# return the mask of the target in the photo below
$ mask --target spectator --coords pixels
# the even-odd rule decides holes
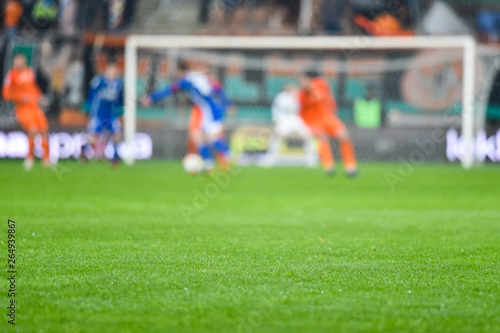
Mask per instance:
[[[363,29],[368,33],[375,36],[410,36],[416,34],[412,31],[403,29],[402,25],[398,19],[392,15],[388,13],[384,13],[377,16],[374,20],[370,20],[362,15],[356,15],[354,19],[356,24]]]
[[[88,0],[77,0],[78,8],[77,24],[80,29],[85,30],[91,25],[92,17],[96,14],[92,14],[93,10],[92,1]]]
[[[431,4],[420,25],[420,30],[422,34],[431,35],[466,35],[470,33],[470,29],[464,21],[453,9],[450,5],[442,1],[436,1]]]
[[[59,11],[59,5],[53,0],[37,0],[34,5],[32,12],[32,17],[36,26],[40,30],[49,30],[53,28],[57,27],[57,22]]]
[[[340,34],[342,31],[342,22],[346,15],[351,15],[351,5],[350,1],[338,0],[324,0],[321,7],[321,20],[323,25],[323,29],[326,33],[331,34]]]
[[[126,3],[125,12],[125,16],[124,29],[125,29],[129,28],[133,21],[134,17],[136,2],[136,0],[127,0]]]
[[[84,64],[81,53],[77,51],[74,55],[73,59],[70,63],[66,72],[65,80],[64,85],[65,85],[64,100],[64,106],[68,109],[74,109],[78,110],[82,106],[84,98],[84,83],[85,71]]]
[[[286,14],[284,19],[284,23],[289,26],[295,26],[297,25],[300,14],[300,0],[279,0],[278,3],[286,8]]]
[[[20,4],[18,0],[8,0],[5,6],[4,13],[4,26],[6,33],[10,36],[14,36],[18,34],[18,28],[19,22],[23,14],[23,8],[21,4]]]
[[[59,20],[59,28],[63,34],[72,35],[76,34],[76,15],[78,10],[76,0],[60,0],[60,12],[61,12]]]
[[[78,0],[78,17],[77,19],[79,27],[84,30],[102,30],[106,29],[108,9],[108,0],[103,1],[99,0]]]
[[[126,0],[108,0],[108,29],[111,31],[118,31],[123,29],[125,21],[125,14]]]
[[[500,41],[500,11],[484,10],[479,13],[477,17],[478,27],[479,31],[488,41],[492,42],[496,42]]]
[[[356,14],[354,16],[354,23],[368,34],[376,36],[390,36],[415,35],[414,31],[409,29],[413,26],[412,17],[416,14],[414,9],[415,5],[415,0],[386,0],[372,1],[369,3],[365,0],[351,0],[355,5]]]
[[[209,22],[210,12],[210,8],[212,0],[201,0],[200,2],[200,6],[198,20],[200,24],[206,24]]]
[[[371,20],[372,20],[378,15],[386,11],[386,5],[385,0],[350,0],[351,4],[352,4],[353,10],[356,14],[360,14],[366,17]]]

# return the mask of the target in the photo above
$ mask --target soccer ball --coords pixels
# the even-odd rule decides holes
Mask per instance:
[[[183,162],[183,166],[186,172],[190,174],[197,174],[201,172],[203,170],[204,166],[204,162],[201,156],[197,154],[189,154],[184,157]]]

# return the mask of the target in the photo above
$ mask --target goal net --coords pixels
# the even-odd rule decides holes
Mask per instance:
[[[231,37],[177,36],[130,36],[126,44],[125,97],[125,141],[131,143],[137,130],[153,132],[155,156],[178,158],[186,151],[186,130],[191,106],[183,94],[161,102],[148,109],[142,108],[139,102],[142,96],[175,81],[177,63],[183,59],[197,69],[218,78],[236,107],[236,113],[228,115],[226,122],[227,134],[233,138],[233,147],[238,150],[248,150],[263,154],[268,147],[272,131],[271,103],[284,86],[297,84],[299,74],[312,69],[327,80],[338,104],[337,114],[346,124],[353,138],[359,158],[363,160],[395,160],[415,162],[453,160],[461,161],[467,169],[478,159],[475,136],[483,128],[488,99],[498,64],[497,51],[478,46],[472,37]],[[456,133],[458,145],[447,147],[447,134]],[[287,149],[292,152],[296,149],[292,140]],[[128,162],[132,162],[133,153],[129,153]]]

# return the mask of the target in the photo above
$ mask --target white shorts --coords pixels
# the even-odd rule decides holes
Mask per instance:
[[[285,117],[280,117],[279,121],[275,125],[274,132],[281,137],[290,137],[294,135],[298,136],[302,138],[307,139],[311,137],[311,133],[309,129],[302,119],[298,116],[289,116]]]
[[[209,111],[205,110],[202,109],[202,120],[201,129],[204,134],[210,136],[216,135],[223,131],[223,121],[221,120],[214,120],[213,117],[212,112],[208,110]]]

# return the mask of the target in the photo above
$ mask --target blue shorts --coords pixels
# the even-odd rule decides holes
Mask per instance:
[[[101,119],[94,117],[89,120],[88,126],[88,132],[92,134],[102,134],[103,132],[107,132],[111,134],[116,134],[121,132],[121,125],[120,120],[116,118],[114,119]]]

